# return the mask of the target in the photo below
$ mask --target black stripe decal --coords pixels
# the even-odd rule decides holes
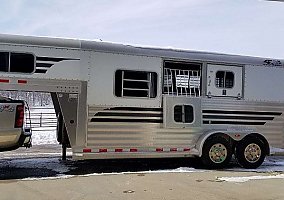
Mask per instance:
[[[131,122],[146,123],[163,123],[163,120],[149,119],[123,119],[107,118],[93,118],[92,117],[91,122]]]
[[[36,67],[42,67],[49,68],[53,66],[55,64],[45,63],[36,63]]]
[[[203,110],[202,113],[213,114],[235,114],[252,115],[274,115],[279,116],[283,113],[279,112],[274,112],[252,111],[236,111],[220,110]]]
[[[245,116],[228,116],[212,115],[203,115],[203,118],[206,119],[232,119],[247,120],[272,120],[275,118],[273,117],[261,117]]]
[[[114,113],[108,112],[110,113],[102,112],[98,112],[100,113],[96,113],[95,116],[121,116],[136,117],[161,117],[164,115],[160,114],[157,114],[153,113],[155,114],[147,113]]]
[[[263,125],[267,122],[255,122],[239,121],[203,121],[203,124],[207,124],[220,125],[227,125],[225,124],[230,125]]]
[[[133,107],[116,107],[112,108],[104,109],[106,110],[114,110],[129,111],[160,111],[161,113],[162,109],[163,108],[149,108]]]
[[[47,71],[48,70],[42,69],[36,69],[35,73],[46,73]]]
[[[45,61],[58,62],[66,60],[79,60],[81,59],[73,58],[66,58],[52,57],[36,57],[37,61]]]

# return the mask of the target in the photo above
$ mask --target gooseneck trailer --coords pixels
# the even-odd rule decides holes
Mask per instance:
[[[283,130],[284,120],[284,61],[275,59],[233,55],[173,49],[152,48],[92,41],[24,36],[0,35],[0,90],[6,90],[50,92],[58,119],[58,140],[65,147],[71,146],[74,159],[152,158],[177,157],[200,157],[202,162],[208,167],[217,168],[226,166],[234,154],[240,165],[246,168],[255,168],[262,164],[266,155],[270,154],[270,147],[284,147],[284,134]]]

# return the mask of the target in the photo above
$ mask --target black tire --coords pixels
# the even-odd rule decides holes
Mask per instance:
[[[248,136],[236,144],[235,156],[237,160],[237,161],[241,167],[249,169],[254,169],[260,166],[263,162],[267,153],[266,150],[267,149],[264,142],[260,139],[258,137],[252,136]]]
[[[232,147],[230,142],[225,137],[221,136],[215,136],[208,138],[204,143],[202,152],[201,161],[204,166],[205,167],[209,169],[218,169],[226,167],[230,161],[232,157]]]

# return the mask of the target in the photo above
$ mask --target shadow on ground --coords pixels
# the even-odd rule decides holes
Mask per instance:
[[[175,169],[181,167],[187,167],[200,168],[202,167],[200,163],[197,159],[189,158],[174,158],[168,159],[131,159],[109,160],[97,160],[75,161],[73,162],[72,167],[77,166],[65,174],[72,175],[81,175],[95,173],[110,173],[117,172],[115,173],[124,172],[134,172],[145,171],[162,170]],[[68,161],[67,164],[68,166]]]
[[[70,158],[67,159],[67,161],[62,161],[60,157],[52,157],[44,158],[20,158],[0,159],[0,180],[24,179],[25,178],[34,178],[53,177],[65,175],[85,175],[95,173],[110,173],[129,172],[133,172],[159,170],[164,170],[175,169],[181,167],[187,167],[200,168],[201,166],[197,159],[189,158],[182,158],[160,159],[137,159],[93,160],[75,161]]]

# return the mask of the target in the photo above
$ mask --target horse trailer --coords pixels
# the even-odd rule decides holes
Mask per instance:
[[[224,54],[174,49],[153,48],[85,40],[5,35],[0,35],[0,90],[50,92],[58,119],[58,141],[65,147],[72,147],[72,155],[74,159],[154,158],[177,157],[200,157],[203,164],[210,168],[216,168],[225,167],[234,155],[240,165],[246,168],[255,168],[261,165],[272,147],[284,148],[284,91],[284,60]]]

